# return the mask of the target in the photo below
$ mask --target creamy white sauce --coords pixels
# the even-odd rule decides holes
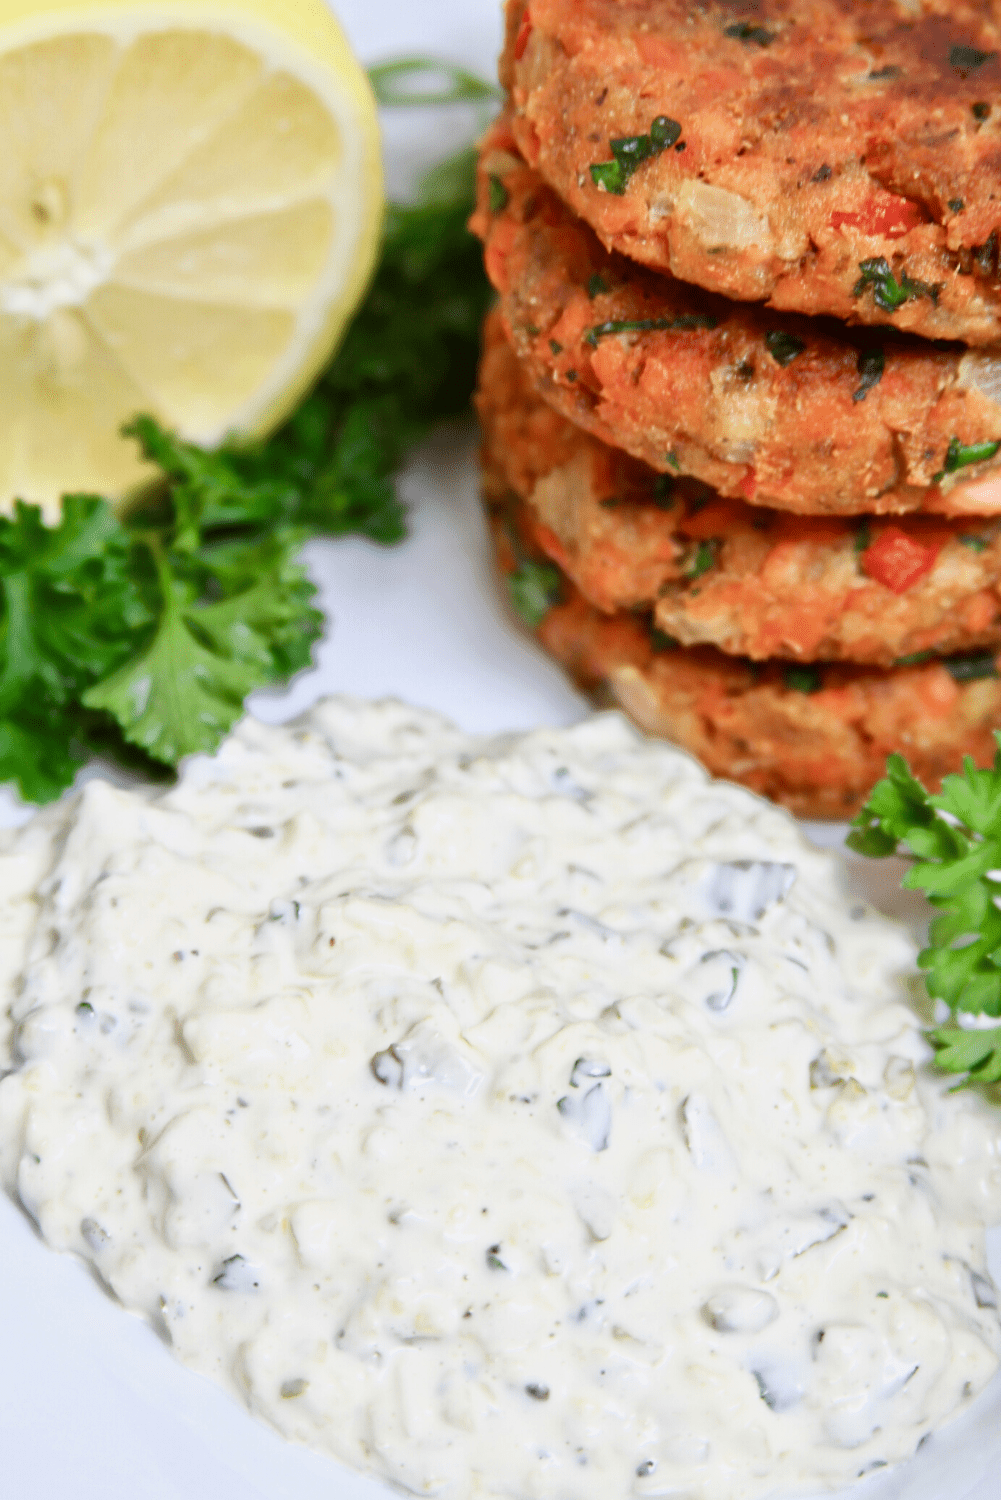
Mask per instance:
[[[606,714],[572,729],[480,742],[413,708],[332,698],[287,729],[246,721],[214,759],[196,758],[167,794],[124,792],[98,781],[12,836],[0,861],[0,967],[10,1009],[0,1041],[0,1173],[53,1246],[85,1256],[125,1305],[151,1317],[186,1362],[226,1383],[284,1433],[421,1494],[609,1500],[625,1495],[731,1500],[840,1484],[911,1455],[924,1435],[970,1402],[996,1369],[1001,1341],[994,1288],[985,1269],[983,1221],[1001,1217],[999,1124],[983,1104],[924,1075],[926,1048],[902,987],[914,954],[903,932],[845,897],[834,860],[805,844],[790,818]]]

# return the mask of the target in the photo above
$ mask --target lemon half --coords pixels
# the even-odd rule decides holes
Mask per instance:
[[[126,498],[150,473],[118,429],[135,413],[148,410],[190,440],[212,447],[228,435],[256,436],[281,420],[324,364],[365,289],[377,250],[383,200],[378,129],[372,89],[323,0],[174,0],[152,5],[130,0],[0,0],[0,505],[20,496],[53,511],[61,492],[88,490]]]

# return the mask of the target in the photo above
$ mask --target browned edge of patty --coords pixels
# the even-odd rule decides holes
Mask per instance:
[[[727,302],[609,254],[519,156],[504,116],[491,125],[482,143],[476,211],[470,225],[484,241],[486,270],[498,292],[512,342],[546,400],[574,422],[661,472],[689,472],[726,496],[806,514],[900,513],[922,509],[955,514],[1001,512],[1001,463],[989,461],[1001,448],[1001,356],[934,346],[888,334],[860,333]]]
[[[658,626],[684,645],[711,644],[728,653],[762,659],[838,660],[890,666],[903,657],[964,652],[1001,644],[1001,523],[927,518],[806,518],[721,499],[699,481],[659,474],[573,425],[542,400],[506,337],[502,316],[495,308],[486,318],[476,403],[483,431],[485,461],[526,504],[525,520],[537,545],[567,574],[590,602],[606,613],[623,608],[654,608]]]
[[[712,0],[695,7],[683,0],[508,0],[508,31],[500,70],[515,105],[514,133],[525,156],[614,250],[730,297],[862,323],[891,323],[922,335],[984,345],[1001,341],[999,261],[1001,138],[1001,19],[996,5],[982,0],[897,4],[889,0],[757,0],[752,7]]]
[[[994,731],[1001,728],[1001,682],[993,665],[992,675],[958,682],[941,662],[888,670],[844,665],[793,666],[781,663],[757,664],[723,654],[710,647],[660,649],[647,617],[624,611],[608,616],[595,609],[552,563],[543,563],[552,601],[533,631],[545,650],[566,668],[576,684],[600,703],[618,705],[643,731],[670,740],[696,756],[712,774],[734,780],[807,818],[842,819],[854,815],[884,771],[888,754],[899,751],[926,785],[937,787],[944,775],[960,770],[966,753],[984,765],[995,753]],[[499,569],[511,587],[540,556],[519,524],[517,503],[505,489],[503,475],[486,473],[485,488]]]

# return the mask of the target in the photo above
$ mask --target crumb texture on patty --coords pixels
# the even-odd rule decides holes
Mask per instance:
[[[541,400],[505,336],[502,318],[496,310],[488,317],[476,402],[483,430],[485,471],[491,495],[512,491],[522,503],[521,516],[539,548],[567,574],[591,603],[608,614],[623,608],[654,608],[658,627],[684,645],[706,644],[752,659],[846,660],[885,667],[922,653],[946,654],[1001,644],[1001,521],[925,518],[804,518],[720,498],[696,480],[660,474],[575,427]]]
[[[984,345],[1001,341],[1001,195],[1001,11],[994,0],[764,0],[752,5],[712,0],[698,7],[672,0],[507,0],[507,42],[500,71],[515,106],[513,130],[523,154],[612,250],[731,298],[864,324],[887,323],[928,337]]]
[[[622,708],[643,731],[670,740],[696,756],[712,773],[738,782],[807,818],[843,819],[857,812],[884,771],[888,754],[900,751],[924,784],[937,787],[944,775],[961,770],[964,754],[985,765],[995,754],[994,730],[1001,729],[1001,685],[993,659],[983,663],[983,675],[967,676],[939,660],[887,670],[841,663],[808,666],[778,661],[761,664],[725,654],[709,646],[686,648],[661,640],[644,617],[626,609],[610,616],[592,606],[567,577],[559,576],[549,606],[535,628],[540,644],[566,668],[581,688]],[[530,534],[495,504],[492,508],[493,533],[500,572],[512,576],[538,553]]]
[[[886,330],[849,330],[824,320],[791,317],[724,300],[611,254],[520,156],[506,116],[492,124],[482,144],[477,209],[470,224],[485,242],[485,262],[513,343],[544,398],[571,421],[662,472],[687,472],[728,496],[806,514],[901,513],[918,509],[957,514],[1001,512],[1001,356],[994,352],[933,345]]]

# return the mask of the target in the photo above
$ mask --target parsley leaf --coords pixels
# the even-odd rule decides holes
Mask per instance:
[[[378,102],[384,106],[420,106],[462,103],[490,102],[501,97],[500,89],[453,63],[429,57],[413,56],[378,64],[368,69],[368,75]]]
[[[965,1087],[975,1082],[986,1083],[1001,1083],[1001,1028],[978,1029],[936,1028],[929,1033],[929,1039],[936,1050],[935,1064],[944,1071],[968,1075],[958,1087]]]
[[[322,616],[308,605],[314,591],[290,557],[301,538],[296,532],[275,532],[260,542],[218,549],[207,549],[192,559],[166,552],[157,538],[146,539],[153,557],[160,596],[160,615],[157,629],[145,650],[83,694],[83,706],[108,712],[119,722],[125,738],[155,759],[171,765],[188,753],[213,750],[243,711],[243,699],[251,692],[309,660],[309,646],[322,629]],[[213,602],[199,602],[198,572],[224,595]]]
[[[950,1011],[1001,1017],[1001,914],[996,903],[1001,885],[1001,747],[991,768],[979,769],[968,756],[962,773],[945,777],[939,795],[929,794],[898,754],[888,758],[886,778],[878,783],[848,836],[848,846],[865,855],[883,857],[902,851],[915,860],[902,882],[906,888],[922,890],[939,913],[930,925],[928,946],[918,955],[930,997],[945,1002]],[[939,1068],[968,1075],[967,1081],[1001,1081],[1001,1029],[938,1028],[930,1033]]]
[[[88,724],[78,707],[81,693],[132,653],[153,619],[130,568],[132,546],[130,536],[103,500],[90,496],[66,496],[59,526],[45,527],[39,508],[17,502],[13,518],[0,518],[0,779],[15,781],[23,798],[45,802],[60,794],[87,756]]]

